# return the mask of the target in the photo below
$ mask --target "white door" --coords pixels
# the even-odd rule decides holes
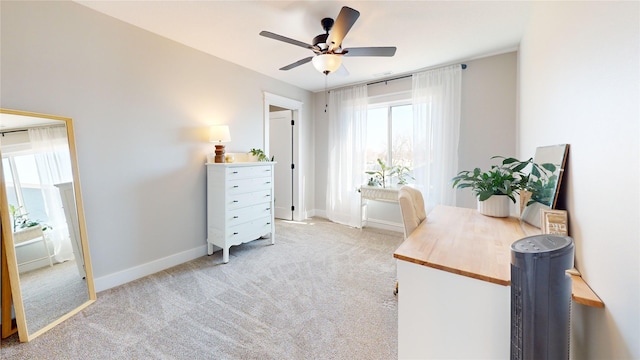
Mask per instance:
[[[293,220],[293,172],[292,168],[293,160],[293,141],[292,110],[284,110],[280,111],[270,112],[269,134],[270,154],[276,162],[274,173],[274,187],[275,217],[280,219]]]

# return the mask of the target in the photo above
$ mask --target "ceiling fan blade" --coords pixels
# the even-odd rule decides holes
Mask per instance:
[[[313,51],[314,46],[297,40],[293,39],[280,35],[267,31],[260,31],[259,35],[276,40],[277,40],[302,47],[308,49],[312,49]]]
[[[354,24],[358,18],[360,14],[357,10],[344,6],[339,13],[331,30],[328,42],[329,46],[329,50],[332,51],[340,47],[344,38]]]
[[[283,67],[278,70],[282,70],[286,71],[304,64],[309,62],[312,60],[313,56],[309,56],[311,57],[304,58],[293,63]]]
[[[378,56],[389,57],[394,56],[396,51],[396,47],[358,47],[345,49],[342,51],[345,52],[344,56]]]

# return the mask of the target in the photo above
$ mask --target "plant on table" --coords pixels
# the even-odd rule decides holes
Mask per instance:
[[[411,179],[415,179],[414,177],[410,175],[411,170],[412,169],[404,165],[397,165],[392,168],[390,175],[391,176],[395,175],[398,179],[397,184],[400,185],[404,185],[408,184],[410,178]]]
[[[252,148],[251,150],[250,148],[250,153],[258,158],[258,161],[262,162],[269,161],[269,159],[266,155],[262,149],[258,149]]]
[[[404,165],[396,165],[390,166],[386,164],[387,163],[379,158],[377,160],[378,168],[380,169],[365,171],[365,173],[371,176],[368,181],[368,186],[382,186],[383,188],[392,185],[393,176],[397,177],[397,185],[406,185],[410,179],[415,179],[410,174],[411,168]]]
[[[37,226],[41,226],[43,231],[51,229],[51,226],[44,224],[37,220],[31,220],[28,215],[28,213],[22,211],[24,208],[21,206],[17,207],[10,203],[9,209],[11,216],[13,220],[13,232],[20,230]]]
[[[380,170],[375,170],[365,171],[365,173],[369,175],[373,175],[368,182],[370,186],[381,186],[385,188],[387,184],[387,177],[390,177],[393,167],[388,165],[382,160],[378,157],[377,162]]]
[[[545,195],[541,190],[547,188],[553,173],[555,170],[555,165],[547,163],[543,164],[537,164],[533,162],[533,158],[523,161],[517,159],[512,157],[494,156],[490,159],[502,159],[501,163],[497,165],[492,165],[488,171],[483,171],[479,168],[460,171],[452,180],[452,187],[457,189],[470,188],[479,201],[484,201],[495,195],[505,195],[515,203],[516,201],[515,195],[519,195],[521,189],[533,192],[532,199]],[[529,173],[524,170],[531,164],[531,169]]]

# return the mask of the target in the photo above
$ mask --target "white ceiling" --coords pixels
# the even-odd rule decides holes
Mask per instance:
[[[374,46],[397,46],[395,57],[345,57],[342,62],[350,74],[346,77],[331,73],[327,79],[329,88],[357,83],[367,82],[429,68],[515,50],[519,43],[530,12],[531,2],[511,1],[237,1],[87,1],[81,0],[76,2],[121,20],[217,57],[313,92],[325,89],[325,76],[308,63],[288,71],[278,69],[300,59],[313,55],[311,50],[260,36],[259,31],[266,30],[310,44],[314,36],[324,32],[320,24],[322,17],[335,18],[343,5],[360,11],[360,17],[343,41],[343,48]]]
[[[26,115],[18,115],[14,114],[0,113],[0,131],[9,131],[19,129],[25,129],[31,127],[43,126],[48,125],[59,125],[64,122],[60,120],[49,119],[47,118],[34,117]]]

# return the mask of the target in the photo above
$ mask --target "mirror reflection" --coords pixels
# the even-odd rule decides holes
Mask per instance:
[[[540,209],[555,209],[557,201],[569,146],[568,144],[561,144],[549,146],[537,147],[533,162],[540,165],[532,168],[527,186],[529,198],[525,198],[526,204],[521,218],[528,223],[540,228]]]
[[[0,119],[0,149],[5,192],[10,221],[12,239],[6,242],[13,245],[14,252],[7,251],[8,257],[14,255],[15,263],[8,259],[9,266],[17,270],[19,288],[12,283],[12,292],[19,333],[21,311],[17,303],[21,300],[24,316],[26,340],[94,298],[92,279],[87,278],[88,254],[84,257],[86,249],[82,242],[74,184],[74,169],[70,142],[68,137],[70,121],[3,113]],[[20,332],[20,341],[24,338]]]

